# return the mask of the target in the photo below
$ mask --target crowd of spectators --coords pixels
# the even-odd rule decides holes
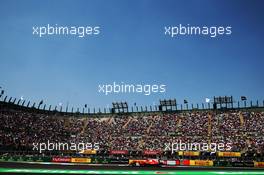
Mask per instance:
[[[164,143],[170,143],[180,141],[187,143],[209,143],[213,142],[217,143],[222,142],[231,143],[232,151],[236,151],[245,152],[251,150],[262,153],[264,152],[264,112],[260,112],[246,111],[248,112],[236,111],[215,112],[211,111],[193,111],[182,113],[172,113],[168,114],[160,113],[152,113],[116,114],[98,114],[98,116],[75,116],[71,114],[49,113],[44,113],[20,110],[8,109],[0,110],[0,151],[15,151],[32,150],[33,143],[49,142],[80,142],[99,143],[100,150],[127,150],[131,151],[154,150],[164,150]]]

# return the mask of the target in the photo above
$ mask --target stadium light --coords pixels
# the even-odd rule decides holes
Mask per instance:
[[[43,103],[43,100],[42,99],[39,103],[38,108],[38,110]]]
[[[16,105],[19,105],[21,101],[21,99],[19,99]]]
[[[185,106],[186,104],[186,108],[188,111],[188,102],[185,98],[184,101]]]
[[[61,111],[62,113],[62,108],[63,104],[61,101],[58,105],[59,105],[60,109],[58,109],[60,113]]]
[[[15,98],[12,103],[15,104],[15,103],[17,99]]]
[[[247,100],[247,97],[245,96],[241,96],[241,100],[243,101]]]
[[[83,115],[85,112],[86,107],[87,109],[87,104],[85,104],[83,110]]]
[[[1,86],[0,89],[2,89],[0,94],[0,98],[4,95],[4,91]]]
[[[30,100],[27,105],[28,108],[30,104]]]
[[[66,110],[66,114],[68,112],[69,102],[67,100]]]
[[[245,96],[241,96],[241,101],[244,101],[244,107],[248,106],[247,105],[247,97]]]
[[[6,101],[8,96],[5,96],[4,101],[5,103]]]

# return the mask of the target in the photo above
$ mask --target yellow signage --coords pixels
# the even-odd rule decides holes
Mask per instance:
[[[96,150],[83,150],[79,152],[82,154],[96,154]]]
[[[91,159],[89,158],[71,158],[71,162],[78,163],[91,163]]]
[[[264,165],[264,162],[254,162],[254,167],[262,167],[263,169]]]
[[[213,166],[213,161],[209,160],[190,160],[190,165],[193,166]]]
[[[241,153],[239,152],[219,152],[217,153],[219,157],[241,157]]]
[[[191,151],[181,151],[177,153],[181,156],[185,155],[183,156],[199,156],[200,154],[200,152],[195,151],[197,152]]]

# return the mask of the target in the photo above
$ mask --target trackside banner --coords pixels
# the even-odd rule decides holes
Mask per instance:
[[[241,157],[241,153],[239,152],[217,152],[217,155],[220,157]]]
[[[183,160],[182,164],[188,166],[213,166],[213,161],[209,160]]]
[[[71,162],[76,163],[91,163],[91,159],[89,158],[71,158]]]
[[[89,150],[83,150],[79,152],[82,154],[96,154],[98,152],[96,150],[92,150],[88,149]]]
[[[263,169],[264,165],[264,162],[254,162],[254,167],[262,167]]]
[[[163,160],[160,162],[164,165],[166,165],[173,166],[180,165],[180,160]]]
[[[110,154],[114,155],[114,154],[118,155],[117,154],[121,155],[125,155],[129,153],[128,152],[127,150],[112,150],[111,149]]]
[[[143,154],[146,155],[157,155],[161,153],[160,151],[156,150],[144,150]]]
[[[200,152],[196,151],[179,151],[178,154],[180,156],[199,156],[200,154]]]
[[[71,162],[71,158],[57,157],[53,157],[52,160],[52,162]]]

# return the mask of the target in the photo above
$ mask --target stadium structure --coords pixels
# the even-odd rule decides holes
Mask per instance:
[[[247,104],[246,97],[241,97],[242,101],[234,102],[232,97],[215,97],[213,103],[187,106],[189,101],[185,100],[183,105],[177,104],[175,99],[171,100],[160,100],[160,105],[152,107],[136,107],[129,109],[127,102],[113,103],[112,109],[89,110],[86,105],[82,110],[77,109],[77,111],[59,108],[46,107],[43,101],[31,104],[25,101],[9,98],[2,93],[0,104],[0,172],[5,174],[12,173],[28,174],[32,173],[55,174],[182,174],[231,174],[235,171],[246,174],[263,174],[264,162],[264,104],[259,102]],[[180,141],[185,143],[210,144],[229,143],[230,150],[215,150],[211,147],[206,152],[200,149],[188,150],[177,149],[172,151],[170,145],[166,150],[165,146]],[[72,143],[89,143],[85,149],[71,149],[65,145],[65,149],[59,149],[53,144],[62,143],[72,145]],[[47,149],[50,142],[52,149]]]

